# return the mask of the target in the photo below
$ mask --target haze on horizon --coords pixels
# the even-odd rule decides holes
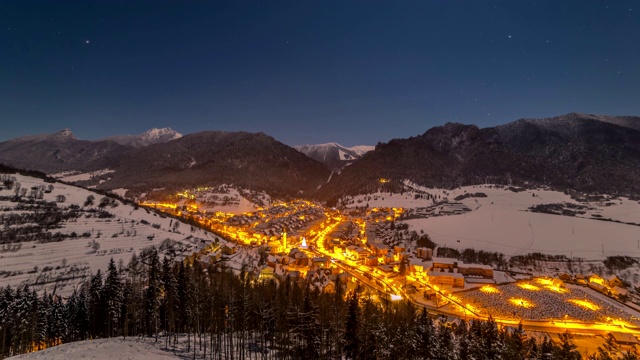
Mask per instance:
[[[393,4],[386,1],[354,2],[322,1],[179,3],[169,1],[113,2],[30,1],[2,1],[0,40],[0,114],[3,126],[0,141],[29,134],[48,133],[70,128],[79,139],[95,139],[124,134],[137,134],[152,128],[170,127],[184,134],[207,130],[264,132],[289,145],[335,142],[351,146],[416,135],[448,121],[494,126],[521,118],[546,117],[575,112],[614,115],[640,115],[640,67],[640,9],[636,1],[549,1],[527,2],[499,1],[405,1]]]

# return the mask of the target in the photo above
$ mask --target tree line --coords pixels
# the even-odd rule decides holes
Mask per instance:
[[[238,274],[219,264],[187,266],[166,257],[161,261],[156,249],[150,248],[133,257],[128,266],[117,266],[112,258],[105,273],[99,272],[65,299],[50,292],[39,295],[27,286],[0,288],[0,358],[33,351],[68,342],[107,337],[150,337],[170,348],[175,348],[179,337],[186,340],[186,351],[194,357],[212,359],[433,359],[442,360],[475,359],[581,359],[569,333],[561,334],[559,342],[553,343],[547,338],[540,340],[528,336],[521,327],[509,328],[501,327],[491,319],[487,321],[473,320],[454,325],[433,317],[424,309],[418,309],[409,302],[391,302],[361,291],[347,291],[338,280],[334,292],[323,292],[305,280],[261,280],[245,268]],[[609,341],[589,359],[602,360],[616,358],[617,348],[613,342]],[[638,359],[635,354],[626,352],[623,359]]]

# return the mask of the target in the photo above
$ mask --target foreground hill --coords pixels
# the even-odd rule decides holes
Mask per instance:
[[[337,172],[346,166],[349,165],[361,157],[367,152],[373,150],[375,146],[368,146],[364,145],[348,148],[336,143],[325,143],[327,144],[304,145],[293,147],[297,150],[303,153],[309,157],[324,164],[327,168],[333,172]]]
[[[93,359],[135,359],[142,360],[146,359],[159,360],[182,359],[181,355],[185,356],[184,351],[177,351],[161,350],[159,345],[155,343],[150,339],[142,338],[144,339],[132,338],[125,339],[119,338],[107,338],[105,339],[88,340],[68,343],[53,347],[40,351],[21,355],[9,358],[16,360],[77,360],[90,358]]]
[[[448,124],[430,129],[422,135],[406,139],[395,139],[380,145],[334,177],[321,190],[319,196],[327,200],[334,200],[345,195],[374,192],[381,188],[389,191],[403,191],[402,180],[408,180],[423,186],[451,188],[466,185],[489,183],[504,184],[541,184],[563,189],[570,188],[583,191],[610,193],[638,194],[640,190],[640,132],[634,128],[640,118],[621,118],[609,117],[604,121],[596,116],[576,114],[546,119],[525,119],[497,127],[481,129],[474,125]]]
[[[140,255],[152,248],[157,249],[161,254],[189,255],[198,250],[204,240],[210,242],[218,239],[212,234],[171,218],[162,216],[126,202],[91,191],[66,184],[56,183],[51,179],[20,174],[11,169],[0,166],[0,232],[0,284],[14,286],[27,285],[36,290],[45,290],[66,296],[98,270],[104,270],[110,259],[127,264],[134,254]]]

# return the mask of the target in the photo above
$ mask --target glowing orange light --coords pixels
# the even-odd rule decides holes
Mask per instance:
[[[501,293],[499,292],[501,291],[494,287],[489,285],[484,285],[486,286],[482,286],[479,290],[484,293],[492,294]]]
[[[519,298],[511,298],[508,300],[512,305],[520,307],[529,308],[535,307],[535,305],[530,301],[525,299]]]
[[[517,286],[523,289],[531,291],[539,291],[540,289],[540,288],[534,285],[527,283],[519,283]]]
[[[570,299],[566,301],[574,304],[586,309],[594,311],[600,310],[601,308],[600,306],[586,300],[574,299]]]

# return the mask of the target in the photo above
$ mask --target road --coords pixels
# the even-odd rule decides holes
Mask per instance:
[[[375,274],[372,270],[368,272],[369,276],[365,276],[359,265],[350,261],[336,258],[335,254],[328,252],[324,247],[325,237],[343,221],[337,221],[328,225],[310,240],[315,245],[307,250],[313,256],[324,256],[332,259],[333,264],[352,275],[363,284],[371,288],[388,295],[399,295],[403,298],[408,300],[419,308],[426,308],[430,314],[437,315],[452,316],[468,320],[475,318],[482,320],[487,320],[487,316],[482,316],[466,306],[450,295],[445,294],[437,288],[434,288],[428,284],[420,283],[436,291],[439,296],[451,305],[436,307],[421,300],[421,294],[411,295],[407,294],[396,280],[390,280]],[[622,332],[640,336],[640,328],[635,328],[612,324],[588,323],[583,323],[558,319],[554,321],[536,321],[523,319],[522,321],[509,319],[493,318],[499,325],[516,327],[521,322],[524,330],[548,333],[562,333],[568,330],[575,334],[596,335],[606,335],[611,332]],[[445,308],[452,307],[456,310]]]

